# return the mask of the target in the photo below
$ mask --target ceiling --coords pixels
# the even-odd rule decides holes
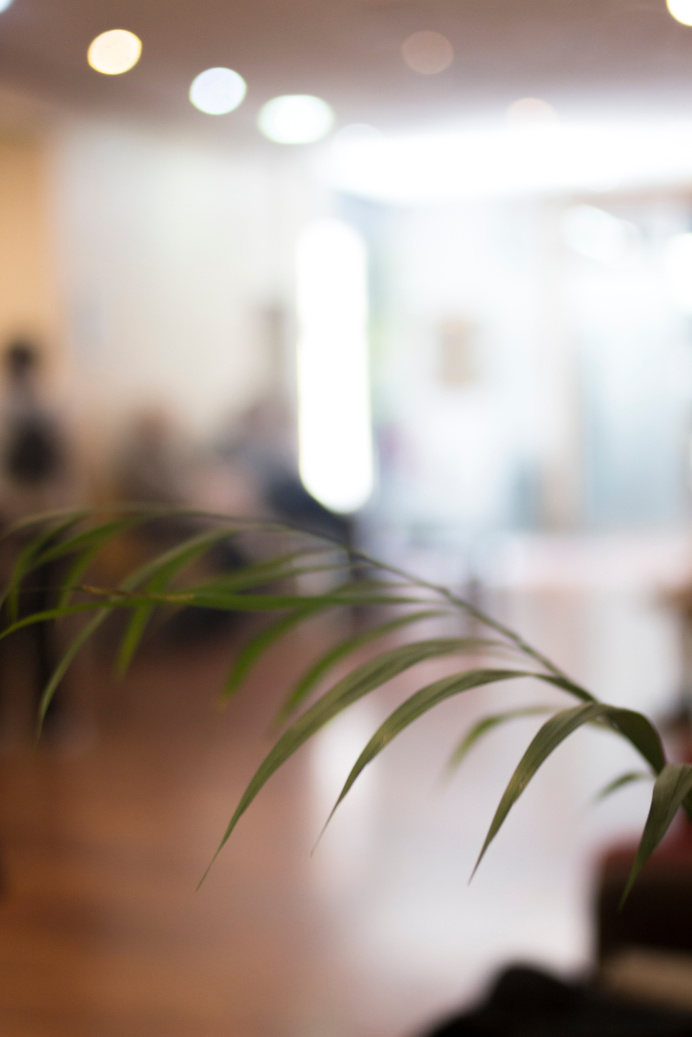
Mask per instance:
[[[260,104],[278,93],[315,93],[333,104],[339,124],[370,123],[385,131],[482,121],[501,122],[506,106],[518,97],[537,96],[551,102],[565,119],[597,115],[659,119],[685,117],[692,112],[692,30],[675,23],[660,0],[299,0],[17,0],[0,18],[0,86],[64,108],[189,128],[190,132],[241,142],[255,139],[254,123]],[[238,70],[248,82],[248,96],[241,108],[225,117],[208,117],[194,110],[186,97],[190,82],[200,70],[222,64]],[[129,28],[143,39],[143,56],[133,71],[118,77],[101,76],[86,65],[86,48],[93,37],[110,28]],[[452,42],[457,57],[445,72],[427,77],[409,70],[399,50],[406,36],[424,28],[441,32]]]

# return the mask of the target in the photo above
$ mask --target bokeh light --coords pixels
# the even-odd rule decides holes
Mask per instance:
[[[118,75],[129,71],[139,60],[142,48],[141,40],[133,33],[123,29],[114,29],[101,34],[94,39],[88,48],[87,57],[89,65],[98,72],[108,75]]]
[[[440,33],[433,31],[421,31],[413,34],[404,41],[401,50],[404,61],[414,71],[420,74],[427,75],[437,74],[447,69],[454,59],[454,50],[449,40]]]
[[[514,102],[507,107],[506,117],[508,124],[513,128],[549,126],[557,125],[559,120],[555,109],[545,101],[537,98],[527,97]]]
[[[296,307],[299,327],[297,365],[299,446],[299,467],[301,479],[307,490],[330,510],[349,514],[363,506],[373,491],[373,466],[367,326],[368,314],[367,249],[361,234],[341,220],[325,219],[308,225],[298,238],[296,254]]]
[[[669,12],[675,20],[684,25],[688,26],[692,26],[692,0],[667,0],[667,5]]]
[[[213,115],[227,114],[237,108],[242,102],[246,94],[247,87],[244,78],[229,68],[217,67],[206,70],[198,75],[192,82],[189,93],[189,97],[192,104],[201,111]]]
[[[12,4],[13,0],[0,0],[0,13],[6,11]]]
[[[272,99],[261,108],[258,118],[258,127],[267,138],[277,143],[286,144],[303,144],[316,142],[328,134],[334,123],[334,114],[332,108],[323,99],[310,95],[284,95]]]

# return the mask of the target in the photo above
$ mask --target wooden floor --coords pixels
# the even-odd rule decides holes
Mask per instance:
[[[363,782],[312,856],[311,849],[342,778],[400,688],[344,717],[269,783],[198,891],[194,891],[245,783],[267,747],[271,714],[290,677],[322,642],[304,633],[265,660],[245,694],[222,715],[214,698],[234,648],[225,637],[196,646],[149,649],[123,685],[115,684],[105,663],[94,663],[89,679],[96,720],[61,746],[42,745],[38,751],[9,746],[0,759],[0,853],[3,869],[0,909],[0,1035],[9,1037],[404,1037],[480,990],[493,968],[514,957],[543,960],[561,969],[586,966],[590,956],[589,869],[597,845],[616,831],[622,814],[602,812],[594,830],[585,819],[590,795],[617,764],[596,735],[567,749],[525,798],[470,888],[466,881],[499,794],[536,723],[528,720],[479,749],[471,768],[446,790],[438,782],[445,759],[469,720],[505,699],[490,690],[482,702],[452,703],[394,744]],[[543,643],[566,665],[584,666],[584,600],[552,594],[520,613],[527,634],[540,629]],[[613,677],[610,657],[598,664]]]
[[[149,652],[123,687],[117,687],[97,665],[94,678],[105,701],[94,733],[76,732],[65,744],[6,754],[2,762],[1,836],[4,886],[1,907],[0,1032],[7,1037],[103,1037],[114,1035],[244,1035],[303,1032],[303,1004],[313,1000],[316,1014],[329,986],[321,952],[320,918],[296,864],[303,832],[290,799],[301,765],[289,767],[274,791],[248,819],[243,835],[221,859],[200,891],[194,891],[252,766],[258,762],[278,674],[269,667],[242,707],[220,716],[213,700],[229,660],[226,645]],[[293,660],[280,657],[274,664],[284,679]],[[265,700],[260,710],[253,698],[260,689]]]

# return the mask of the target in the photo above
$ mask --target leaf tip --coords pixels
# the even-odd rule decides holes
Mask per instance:
[[[618,903],[618,911],[622,911],[633,887],[640,869],[635,861],[632,867],[625,887]]]
[[[484,857],[489,844],[489,842],[486,838],[486,841],[483,846],[475,863],[468,880],[468,885],[470,885],[473,880]]]

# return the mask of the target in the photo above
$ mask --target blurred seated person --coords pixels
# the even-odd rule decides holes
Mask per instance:
[[[353,521],[348,517],[331,511],[309,493],[299,477],[296,459],[296,450],[292,426],[285,404],[276,397],[268,397],[258,402],[245,413],[220,448],[231,471],[243,470],[247,479],[253,482],[264,512],[302,530],[325,536],[351,547],[353,536]]]
[[[171,410],[164,405],[156,404],[143,409],[132,418],[120,442],[112,468],[110,496],[116,503],[153,508],[153,515],[126,534],[110,542],[101,553],[98,561],[100,581],[105,585],[112,586],[157,554],[172,548],[207,528],[208,524],[201,512],[215,510],[200,489],[205,462]],[[233,617],[228,612],[179,608],[169,617],[162,608],[165,620],[164,639],[185,639],[227,628]],[[186,566],[181,579],[200,581],[235,570],[246,560],[241,551],[230,538],[214,544],[190,566]]]
[[[164,513],[109,544],[99,559],[100,579],[109,586],[120,581],[128,572],[148,559],[156,551],[172,546],[188,532],[189,521],[175,514],[176,510],[195,506],[189,496],[188,487],[192,458],[192,450],[174,414],[163,404],[151,404],[132,414],[120,435],[112,455],[105,487],[105,500],[113,504],[160,508]]]
[[[153,405],[143,409],[132,417],[117,449],[113,475],[114,479],[113,490],[116,501],[139,504],[181,505],[187,503],[186,483],[190,464],[190,451],[172,413],[162,405]]]

